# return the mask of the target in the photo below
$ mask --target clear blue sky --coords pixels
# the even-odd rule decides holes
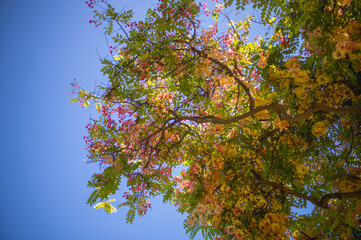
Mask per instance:
[[[99,171],[96,165],[87,165],[82,161],[86,156],[85,145],[82,137],[86,134],[85,127],[93,111],[82,109],[69,101],[70,82],[75,78],[79,81],[82,87],[88,89],[93,87],[95,79],[102,80],[97,50],[104,57],[106,44],[101,29],[97,29],[89,24],[92,13],[83,0],[19,0],[17,1],[1,1],[0,12],[1,37],[0,41],[1,53],[0,57],[1,113],[2,138],[0,147],[1,169],[0,179],[1,189],[0,239],[9,240],[34,239],[38,240],[75,239],[139,240],[144,239],[169,240],[181,240],[188,239],[183,228],[184,217],[175,212],[175,207],[164,205],[157,199],[152,201],[152,209],[146,217],[136,219],[132,225],[125,224],[125,211],[120,210],[116,215],[108,215],[85,204],[91,190],[86,187],[87,182],[94,171]],[[115,1],[118,8],[125,7],[136,10],[140,16],[157,1],[145,0]]]

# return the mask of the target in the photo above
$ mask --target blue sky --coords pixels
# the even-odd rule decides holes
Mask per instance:
[[[17,1],[1,1],[0,14],[1,36],[0,41],[1,53],[0,57],[1,115],[2,138],[0,147],[1,167],[0,182],[2,191],[0,201],[2,208],[0,218],[0,239],[12,240],[23,239],[88,239],[117,239],[126,240],[151,239],[164,240],[168,239],[179,240],[188,239],[183,228],[183,217],[176,212],[174,207],[162,204],[160,200],[154,199],[151,212],[145,217],[136,219],[132,225],[125,223],[125,212],[121,208],[116,215],[108,215],[85,204],[91,190],[86,185],[92,174],[100,169],[95,165],[86,164],[81,160],[86,157],[85,144],[82,138],[86,134],[85,127],[94,112],[70,103],[70,83],[75,77],[83,88],[93,89],[95,79],[102,80],[98,53],[104,57],[106,50],[106,43],[101,29],[94,28],[89,22],[92,13],[83,0],[63,0],[59,1],[49,0],[19,0]],[[139,16],[156,1],[145,0],[119,1],[115,5],[119,9],[125,7],[136,10]]]

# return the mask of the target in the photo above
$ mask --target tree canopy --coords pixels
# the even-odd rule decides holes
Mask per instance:
[[[95,10],[95,18],[89,22],[103,26],[112,43],[109,47],[110,57],[102,59],[102,71],[107,79],[92,92],[79,88],[76,82],[72,84],[82,107],[95,106],[100,115],[86,126],[89,134],[86,138],[89,161],[102,165],[102,173],[94,174],[88,185],[95,189],[87,202],[110,213],[116,212],[116,207],[128,206],[127,222],[132,222],[136,215],[144,216],[150,207],[150,198],[162,194],[164,201],[175,205],[180,213],[188,215],[184,225],[192,238],[199,230],[207,239],[351,239],[361,236],[361,118],[361,1],[353,0],[235,0],[227,0],[222,4],[214,2],[206,3],[189,0],[160,0],[154,9],[149,9],[143,20],[135,22],[132,10],[118,11],[105,1],[88,0],[88,5]],[[308,205],[315,206],[311,214],[299,215],[295,209]],[[238,14],[253,8],[257,10],[257,16]],[[115,208],[111,203],[118,193],[121,201]],[[263,29],[256,38],[252,30],[255,26]],[[120,181],[126,181],[127,189],[119,189]],[[212,22],[211,26],[204,26],[204,22]]]

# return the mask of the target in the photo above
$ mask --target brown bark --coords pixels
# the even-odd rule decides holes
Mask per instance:
[[[212,115],[200,116],[180,116],[176,114],[173,110],[169,110],[174,116],[180,120],[188,120],[193,121],[199,123],[204,123],[227,124],[234,123],[251,116],[259,112],[266,110],[272,110],[278,113],[281,120],[286,120],[291,122],[294,121],[300,121],[308,119],[314,113],[322,111],[329,112],[344,114],[361,114],[361,107],[349,107],[333,106],[317,103],[313,104],[301,114],[294,114],[292,115],[287,113],[284,109],[282,105],[275,103],[270,103],[272,104],[267,104],[255,107],[251,110],[241,115],[234,117],[226,119],[217,117]]]
[[[267,185],[272,186],[290,195],[292,195],[309,201],[315,205],[325,209],[329,209],[328,202],[329,200],[334,199],[344,199],[361,198],[361,191],[347,192],[346,193],[340,192],[333,193],[327,194],[321,197],[321,199],[319,200],[311,196],[295,191],[284,185],[280,183],[277,183],[266,180],[262,178],[259,174],[252,170],[251,171],[255,176],[257,178],[247,177],[247,179],[251,180]]]

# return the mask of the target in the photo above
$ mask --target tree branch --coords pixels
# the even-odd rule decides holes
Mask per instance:
[[[337,113],[346,114],[361,114],[361,107],[349,107],[335,106],[318,103],[314,103],[302,113],[301,114],[291,115],[287,113],[281,105],[277,104],[271,104],[270,110],[271,109],[275,111],[279,114],[281,120],[294,121],[300,121],[305,120],[315,113],[321,111]]]
[[[284,192],[289,194],[309,201],[316,205],[321,207],[318,200],[317,199],[298,192],[291,189],[283,185],[283,184],[271,182],[264,179],[257,173],[253,170],[250,171],[257,177],[255,178],[247,177],[247,179],[253,180],[264,184],[272,186]]]
[[[340,192],[327,194],[321,197],[321,200],[318,200],[315,198],[293,190],[287,187],[282,184],[269,181],[266,180],[261,177],[258,173],[253,170],[250,171],[255,175],[256,178],[248,177],[246,177],[247,179],[255,181],[268,185],[272,186],[288,194],[304,199],[309,201],[315,205],[322,208],[327,209],[329,208],[328,203],[329,200],[334,199],[346,199],[357,198],[361,198],[361,191],[357,191],[344,193]]]
[[[320,205],[325,206],[327,206],[328,201],[332,199],[343,199],[360,198],[361,196],[361,191],[356,191],[352,192],[349,192],[345,193],[339,192],[327,194],[323,196],[322,197],[320,201],[319,200]]]
[[[243,88],[247,95],[249,99],[250,103],[250,110],[253,110],[255,105],[254,101],[254,97],[248,85],[238,77],[237,77],[231,69],[226,65],[220,61],[216,59],[211,57],[207,54],[202,51],[201,51],[190,45],[190,48],[194,51],[198,53],[201,57],[204,57],[210,60],[214,63],[221,67],[224,70],[232,77],[234,78],[239,85]]]
[[[181,120],[188,120],[200,123],[209,123],[209,122],[217,124],[228,124],[236,122],[251,116],[259,112],[266,110],[272,110],[278,113],[281,120],[286,120],[292,122],[300,121],[305,120],[315,113],[321,111],[338,113],[343,114],[361,114],[361,107],[351,107],[331,106],[323,104],[317,103],[312,104],[306,111],[300,114],[296,114],[292,115],[287,113],[282,106],[276,103],[270,103],[272,104],[267,104],[255,107],[251,110],[241,115],[234,117],[226,119],[217,117],[212,115],[200,116],[178,116],[175,112],[168,109],[173,115]]]

